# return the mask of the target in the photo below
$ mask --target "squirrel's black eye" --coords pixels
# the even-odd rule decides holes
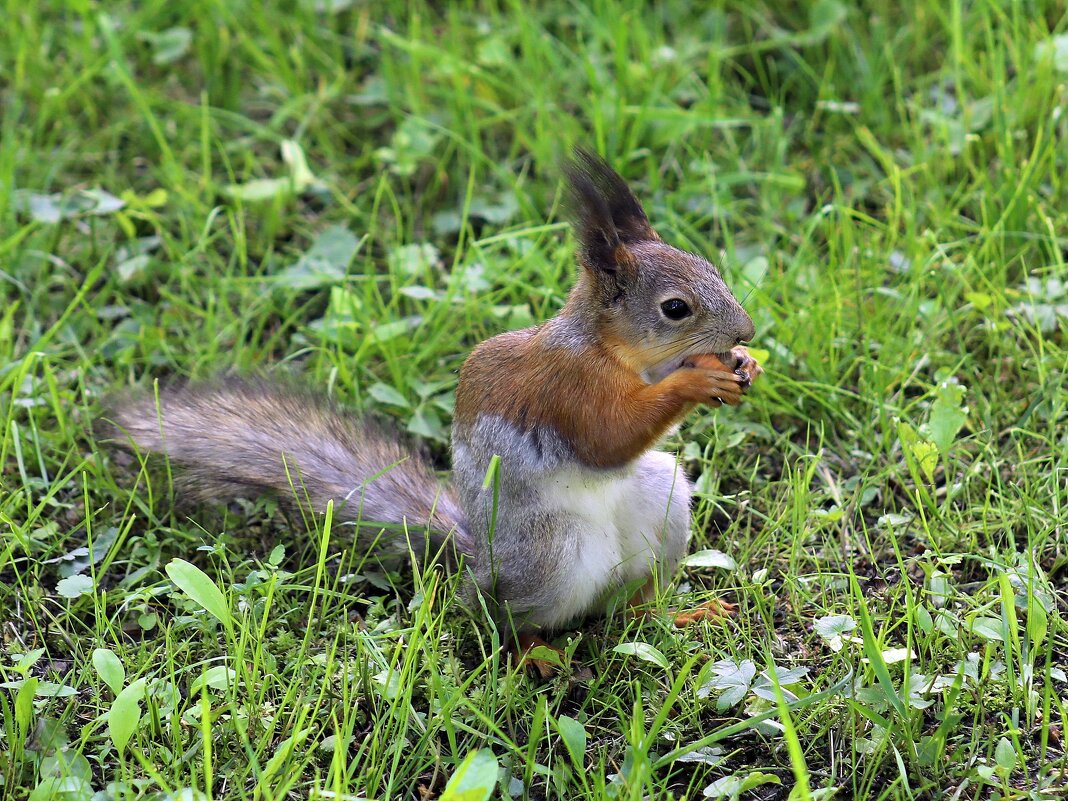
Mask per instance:
[[[665,316],[672,320],[680,320],[690,315],[691,311],[687,303],[680,299],[676,298],[672,298],[661,303],[661,309]]]

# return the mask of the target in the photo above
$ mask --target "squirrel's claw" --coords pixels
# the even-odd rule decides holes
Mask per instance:
[[[721,354],[699,354],[688,357],[683,363],[683,368],[696,370],[703,374],[702,381],[705,394],[702,400],[709,406],[716,407],[722,404],[737,406],[742,402],[743,396],[751,386],[753,381],[763,370],[744,347],[738,347],[727,353]]]
[[[763,373],[763,369],[759,364],[749,353],[745,347],[736,347],[728,354],[733,363],[734,373],[743,379],[744,388],[748,389],[756,378]]]

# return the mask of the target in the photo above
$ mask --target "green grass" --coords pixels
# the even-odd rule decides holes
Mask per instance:
[[[423,799],[499,778],[494,798],[575,799],[794,798],[1054,798],[1065,791],[1068,534],[1068,269],[1068,21],[1060,4],[907,1],[888,11],[879,3],[545,3],[291,2],[270,10],[251,2],[6,2],[0,80],[0,798]],[[456,369],[479,339],[553,315],[571,283],[574,246],[559,216],[558,158],[575,142],[600,150],[632,181],[665,239],[714,257],[756,322],[767,371],[743,407],[696,414],[675,439],[700,490],[692,550],[721,549],[738,567],[686,566],[660,600],[665,608],[720,596],[740,605],[736,620],[686,629],[610,616],[559,637],[595,678],[537,683],[509,668],[484,617],[460,608],[453,579],[354,551],[344,528],[283,516],[273,503],[253,500],[221,510],[182,507],[165,468],[111,455],[91,434],[107,393],[168,378],[258,369],[294,373],[355,409],[385,414],[430,443],[443,468]]]

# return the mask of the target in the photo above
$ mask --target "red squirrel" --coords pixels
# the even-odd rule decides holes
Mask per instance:
[[[306,495],[318,512],[334,501],[335,517],[381,531],[375,522],[427,533],[435,547],[449,542],[462,557],[471,590],[481,591],[499,626],[524,648],[541,643],[540,636],[602,609],[609,598],[630,582],[643,585],[634,602],[647,600],[657,583],[671,574],[685,551],[690,533],[691,486],[673,455],[653,448],[696,404],[737,405],[760,369],[742,346],[754,336],[754,325],[710,261],[662,242],[626,182],[599,157],[578,149],[565,169],[581,269],[561,313],[541,325],[496,336],[475,347],[460,371],[452,433],[452,479],[443,485],[420,454],[406,452],[393,436],[312,396],[263,381],[227,380],[160,391],[158,403],[149,395],[127,397],[110,410],[118,441],[132,448],[161,452],[184,468],[185,483],[198,498],[219,499],[251,491]],[[496,458],[498,468],[489,483],[486,476]]]

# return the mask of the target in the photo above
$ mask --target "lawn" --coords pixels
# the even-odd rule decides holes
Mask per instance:
[[[399,2],[388,0],[5,2],[0,69],[0,799],[704,799],[1046,799],[1066,793],[1068,506],[1068,18],[1061,3],[877,2]],[[357,550],[345,528],[255,497],[217,508],[184,503],[168,465],[113,452],[93,431],[110,393],[226,371],[289,374],[356,411],[387,417],[428,446],[443,471],[458,367],[482,338],[547,319],[561,307],[575,270],[574,242],[561,211],[561,159],[575,143],[600,152],[631,182],[664,239],[714,259],[757,325],[753,349],[767,369],[742,407],[697,411],[671,440],[698,486],[691,556],[656,603],[665,610],[718,597],[738,604],[736,617],[676,630],[664,616],[635,621],[620,613],[565,631],[554,640],[594,675],[537,680],[512,667],[483,611],[463,608],[447,572]]]

